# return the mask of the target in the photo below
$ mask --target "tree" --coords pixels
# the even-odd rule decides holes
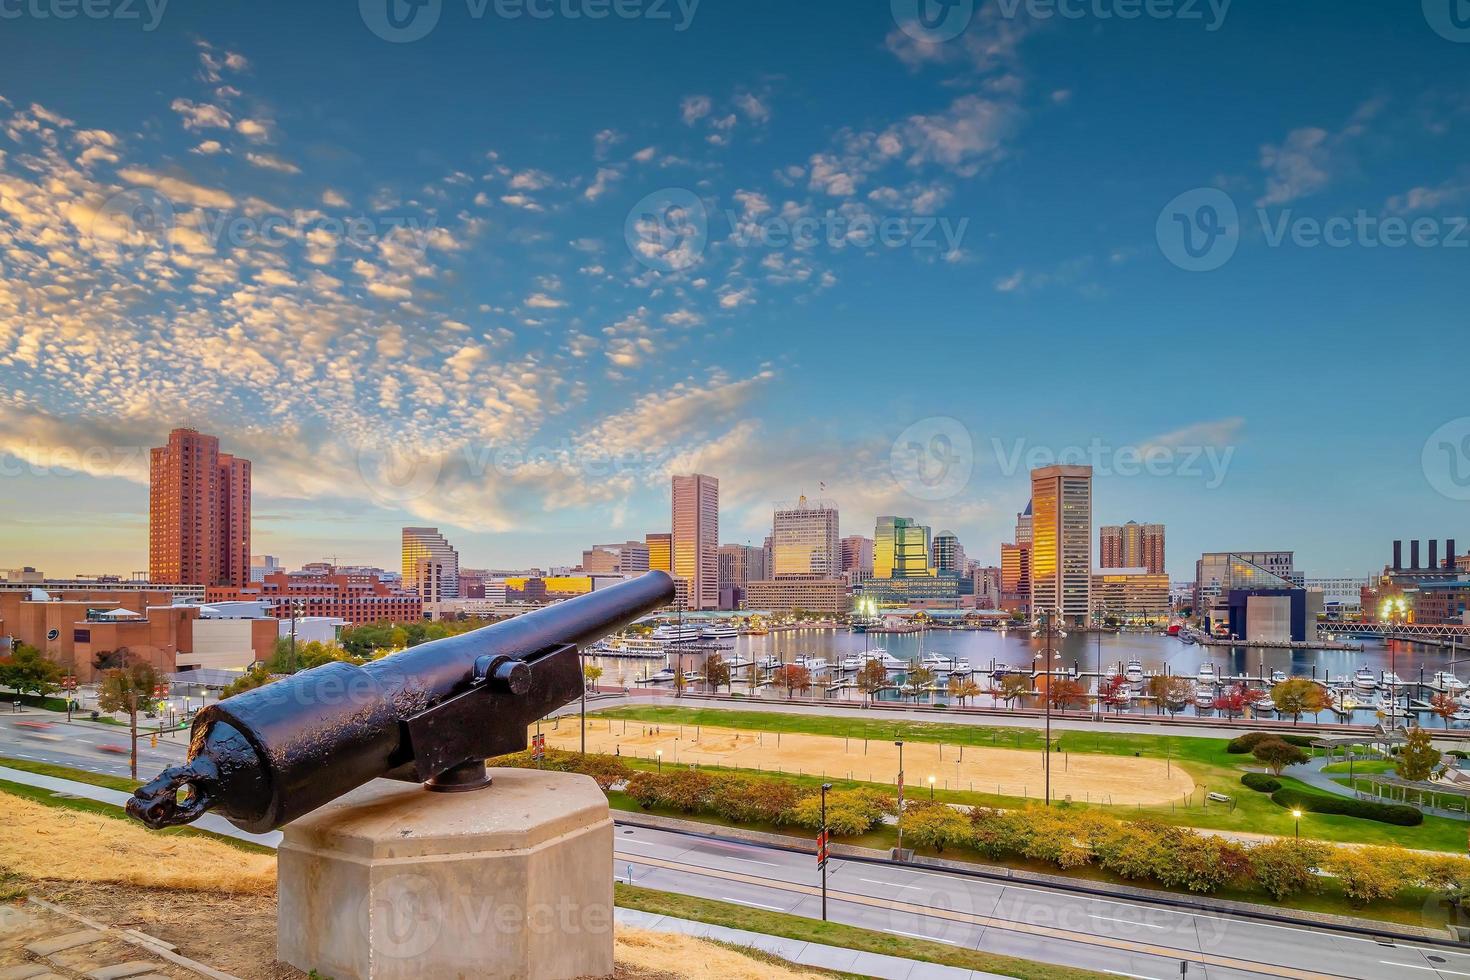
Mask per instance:
[[[888,683],[886,669],[880,660],[867,660],[860,669],[856,678],[856,684],[859,690],[871,701]]]
[[[1308,755],[1300,748],[1277,738],[1271,738],[1258,743],[1252,751],[1254,758],[1266,765],[1273,776],[1280,776],[1286,766],[1310,761]]]
[[[957,701],[963,706],[967,700],[977,696],[982,692],[978,683],[971,677],[967,676],[963,677],[952,675],[948,678],[947,689],[948,696]]]
[[[1292,678],[1273,685],[1270,694],[1270,699],[1279,713],[1292,715],[1294,724],[1298,723],[1301,715],[1305,713],[1317,714],[1327,706],[1328,701],[1326,692],[1322,686],[1311,680],[1304,678]]]
[[[1314,842],[1280,839],[1251,847],[1248,856],[1252,876],[1258,885],[1278,902],[1301,891],[1315,891],[1321,886],[1315,870],[1328,853],[1327,848]]]
[[[258,662],[246,669],[244,673],[224,688],[220,695],[220,700],[224,700],[229,698],[266,685],[280,679],[282,675],[272,674],[266,663]]]
[[[914,697],[916,702],[936,680],[936,673],[932,670],[921,666],[912,668],[907,672],[904,685],[910,695]]]
[[[903,820],[905,836],[915,847],[930,848],[941,854],[946,846],[963,843],[970,835],[970,821],[966,816],[946,804],[923,801],[914,801],[906,804]]]
[[[61,667],[46,657],[38,648],[18,643],[10,656],[0,658],[0,684],[23,694],[30,692],[43,697],[55,691],[64,673]]]
[[[590,664],[584,664],[583,668],[584,680],[585,686],[590,689],[596,687],[597,683],[604,674],[604,668]]]
[[[1130,701],[1127,678],[1120,674],[1116,674],[1103,681],[1099,689],[1099,698],[1102,704],[1117,711],[1128,705]]]
[[[1083,686],[1079,681],[1069,678],[1048,678],[1046,695],[1052,708],[1058,710],[1066,710],[1072,707],[1086,707],[1088,696]]]
[[[1250,705],[1246,696],[1246,688],[1242,685],[1238,684],[1218,693],[1213,702],[1214,708],[1232,718],[1241,716]]]
[[[777,685],[786,688],[789,700],[793,695],[795,690],[809,691],[813,682],[809,668],[795,664],[785,664],[776,670],[774,680]]]
[[[1007,706],[1011,707],[1016,699],[1030,693],[1030,682],[1024,677],[1018,674],[1006,674],[1001,680],[998,692],[1000,698],[1006,702]]]
[[[103,710],[111,712],[126,711],[129,717],[130,739],[130,772],[133,779],[137,780],[137,717],[139,710],[144,708],[155,699],[155,691],[161,683],[161,676],[148,661],[129,657],[122,667],[109,670],[104,673],[99,689],[98,704]]]
[[[1428,779],[1441,759],[1441,753],[1433,746],[1431,736],[1427,730],[1418,726],[1407,731],[1407,741],[1400,751],[1395,764],[1396,771],[1400,778],[1410,781],[1423,781]]]
[[[1460,709],[1459,701],[1453,696],[1446,693],[1436,693],[1430,699],[1430,709],[1432,713],[1442,718],[1445,728],[1449,728],[1449,722]]]
[[[1155,703],[1156,714],[1162,709],[1176,712],[1182,709],[1188,701],[1190,690],[1189,681],[1185,678],[1173,675],[1160,675],[1151,676],[1148,681],[1148,690]]]
[[[705,676],[706,684],[716,692],[722,686],[729,685],[731,681],[731,668],[720,654],[715,653],[708,656],[705,663]]]

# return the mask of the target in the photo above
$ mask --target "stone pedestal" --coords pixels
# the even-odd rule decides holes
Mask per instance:
[[[562,978],[610,976],[613,971],[613,826],[605,797],[589,777],[533,770],[497,769],[490,788],[468,793],[434,793],[414,784],[379,779],[285,827],[278,854],[278,956],[289,965],[337,980],[430,980],[465,977]]]

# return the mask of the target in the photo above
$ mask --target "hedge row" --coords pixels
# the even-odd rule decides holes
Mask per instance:
[[[1362,818],[1405,827],[1422,825],[1424,817],[1422,812],[1414,807],[1401,804],[1388,804],[1339,796],[1304,792],[1289,788],[1282,788],[1272,792],[1271,799],[1282,807],[1321,814],[1336,814]]]
[[[1275,778],[1267,774],[1253,772],[1244,774],[1241,778],[1241,782],[1247,787],[1255,791],[1265,793],[1273,793],[1282,788],[1282,784]]]
[[[1314,740],[1310,737],[1285,733],[1263,732],[1253,732],[1231,739],[1227,745],[1227,752],[1233,754],[1247,754],[1253,751],[1256,746],[1262,742],[1276,739],[1301,748],[1310,748]]]

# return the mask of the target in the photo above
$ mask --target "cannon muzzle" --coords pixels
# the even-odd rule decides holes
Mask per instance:
[[[584,688],[579,649],[674,601],[674,580],[665,572],[650,572],[642,577],[465,634],[427,643],[367,664],[330,663],[205,707],[194,720],[187,764],[167,770],[135,792],[126,807],[128,814],[155,829],[190,822],[215,809],[243,830],[257,833],[273,830],[380,776],[415,781],[444,792],[486,787],[484,758],[526,749],[528,725],[576,699]]]

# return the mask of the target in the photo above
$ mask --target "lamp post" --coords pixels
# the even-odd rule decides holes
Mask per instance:
[[[1298,841],[1300,838],[1300,820],[1302,816],[1302,811],[1299,809],[1294,809],[1292,812],[1295,822],[1295,836]]]
[[[935,791],[936,777],[932,774],[928,776],[928,783],[931,795],[931,802],[933,802],[935,798]]]
[[[656,757],[657,761],[658,771],[660,774],[662,770],[662,764],[663,750],[659,749],[660,750],[656,750]]]
[[[1398,711],[1397,700],[1396,650],[1391,633],[1388,642],[1390,653],[1390,675],[1392,679],[1389,684],[1389,701],[1388,724],[1391,729]],[[1396,623],[1402,624],[1408,605],[1402,596],[1386,599],[1382,608],[1383,617],[1388,620],[1391,630]]]
[[[299,613],[303,612],[301,600],[293,598],[289,600],[291,613],[290,622],[290,673],[294,674],[297,670],[297,655],[296,651],[297,633],[297,620]]]
[[[1065,638],[1066,633],[1054,626],[1053,616],[1057,613],[1043,612],[1041,629],[1033,632],[1033,638],[1044,634],[1046,643],[1045,654],[1033,657],[1033,664],[1040,659],[1044,659],[1047,673],[1047,685],[1043,696],[1045,713],[1044,805],[1050,807],[1051,733],[1051,721],[1052,701],[1050,687],[1053,676],[1053,659],[1060,660],[1060,654],[1054,652],[1052,642],[1054,636]]]
[[[821,830],[819,838],[818,852],[821,886],[821,912],[823,921],[827,921],[827,854],[828,832],[826,813],[826,795],[832,784],[823,783],[821,787]]]
[[[898,749],[899,757],[899,768],[897,784],[898,788],[898,810],[897,817],[898,839],[897,850],[901,853],[902,849],[903,829],[903,805],[904,783],[903,750],[904,743],[901,739],[894,743]]]

